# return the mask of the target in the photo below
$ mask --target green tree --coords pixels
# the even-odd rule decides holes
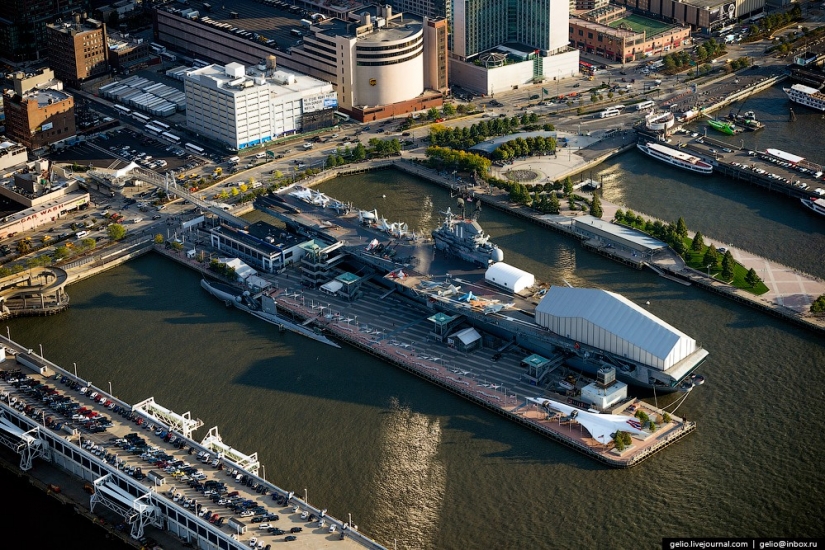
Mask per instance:
[[[572,181],[570,177],[567,177],[564,182],[564,195],[569,197],[572,195],[573,191],[573,185]]]
[[[96,246],[96,240],[93,238],[86,238],[81,241],[81,244],[85,250],[93,250]]]
[[[560,204],[559,199],[555,191],[551,191],[549,194],[549,198],[548,213],[558,214],[560,211]]]
[[[55,251],[54,255],[57,260],[63,259],[69,256],[70,252],[69,248],[65,245],[60,245],[62,246],[57,247]]]
[[[126,234],[127,230],[123,225],[116,223],[112,223],[107,229],[107,234],[110,239],[114,241],[118,241],[124,238]]]
[[[749,284],[751,287],[755,287],[759,283],[761,282],[761,279],[756,272],[754,268],[750,268],[745,277],[745,282]]]
[[[456,114],[456,108],[454,104],[450,103],[445,103],[442,107],[442,112],[444,116],[452,116]]]
[[[156,234],[154,237],[154,243],[157,244],[161,244],[164,242],[164,238],[162,234]]]
[[[590,206],[590,215],[595,216],[593,217],[601,218],[603,214],[599,196],[597,192],[594,192],[592,200]]]
[[[177,252],[179,252],[184,249],[183,243],[177,241],[173,241],[172,243],[171,241],[171,248]]]
[[[813,301],[810,307],[810,312],[814,315],[819,316],[825,314],[825,295],[820,295],[817,299]]]
[[[363,161],[366,157],[366,149],[363,144],[359,142],[352,150],[352,157],[354,161]]]
[[[712,244],[707,247],[702,261],[703,265],[708,266],[715,267],[718,265],[719,257],[718,253]]]
[[[670,423],[672,419],[670,414],[666,412],[664,414],[663,412],[662,419],[663,423],[668,424]]]
[[[16,248],[19,254],[26,254],[30,252],[32,248],[30,242],[26,239],[22,239],[16,243]]]
[[[730,251],[726,251],[724,255],[722,261],[722,265],[721,278],[725,280],[729,280],[733,278],[735,265],[735,261]]]
[[[634,416],[640,420],[640,421],[643,425],[649,421],[650,420],[648,415],[641,409],[637,409],[637,410]]]
[[[440,114],[437,108],[433,107],[427,111],[427,118],[430,120],[435,120],[439,118],[440,118]]]
[[[677,222],[676,227],[676,232],[680,239],[685,239],[688,235],[688,229],[684,219],[680,217]]]
[[[694,252],[701,252],[705,246],[703,238],[701,232],[697,232],[694,237],[691,244],[691,250]]]

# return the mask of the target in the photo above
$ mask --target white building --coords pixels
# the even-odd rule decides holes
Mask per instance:
[[[577,75],[579,71],[579,52],[569,47],[569,2],[554,0],[521,0],[514,2],[507,0],[454,0],[452,14],[453,39],[450,66],[450,82],[485,95],[512,89],[517,86],[562,79]]]
[[[28,156],[26,147],[20,144],[7,140],[0,142],[0,176],[3,171],[22,164],[28,162]]]
[[[330,126],[333,120],[332,112],[338,103],[331,84],[312,77],[274,70],[274,58],[266,64],[248,68],[238,63],[230,63],[224,66],[210,65],[184,74],[187,125],[191,130],[225,143],[232,149],[241,149],[267,142],[283,134],[306,130],[307,123],[313,128],[327,118]],[[329,112],[327,117],[305,116],[325,109]]]

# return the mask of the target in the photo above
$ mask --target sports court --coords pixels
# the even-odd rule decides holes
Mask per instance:
[[[651,37],[671,28],[675,27],[675,25],[660,21],[643,17],[638,15],[633,14],[609,23],[609,27],[618,28],[623,24],[625,28],[628,28],[637,33],[645,32],[647,37]]]

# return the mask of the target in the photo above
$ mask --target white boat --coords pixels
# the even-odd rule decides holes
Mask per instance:
[[[783,88],[783,90],[791,101],[820,111],[825,111],[825,94],[818,89],[800,84],[795,84],[789,88]]]
[[[821,198],[802,198],[800,200],[805,207],[820,215],[825,216],[825,199]]]
[[[283,330],[289,330],[314,340],[331,346],[341,348],[338,344],[330,340],[324,336],[279,314],[277,310],[274,298],[265,294],[253,296],[249,293],[227,284],[201,279],[201,286],[209,293],[220,300],[224,301],[227,306],[231,305],[260,319],[276,326]]]
[[[699,157],[653,142],[649,142],[645,143],[639,142],[636,147],[644,153],[656,159],[680,168],[702,174],[710,174],[713,170],[713,166],[709,163],[700,159]]]

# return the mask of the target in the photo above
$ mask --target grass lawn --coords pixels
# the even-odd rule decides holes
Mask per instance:
[[[756,295],[761,295],[769,291],[768,287],[761,281],[752,287],[744,280],[749,270],[737,262],[735,262],[733,281],[725,281],[734,287]],[[708,272],[706,265],[703,260],[707,247],[703,248],[702,252],[694,252],[690,251],[690,246],[693,239],[687,238],[685,244],[688,250],[685,260],[688,266],[704,273]],[[721,271],[721,254],[718,265],[710,268],[710,274],[721,281],[720,275]]]
[[[630,15],[630,16],[608,23],[611,28],[618,28],[621,24],[637,33],[646,32],[646,37],[650,37],[656,35],[669,28],[675,27],[675,25],[670,24],[660,21],[643,17],[638,15]]]

